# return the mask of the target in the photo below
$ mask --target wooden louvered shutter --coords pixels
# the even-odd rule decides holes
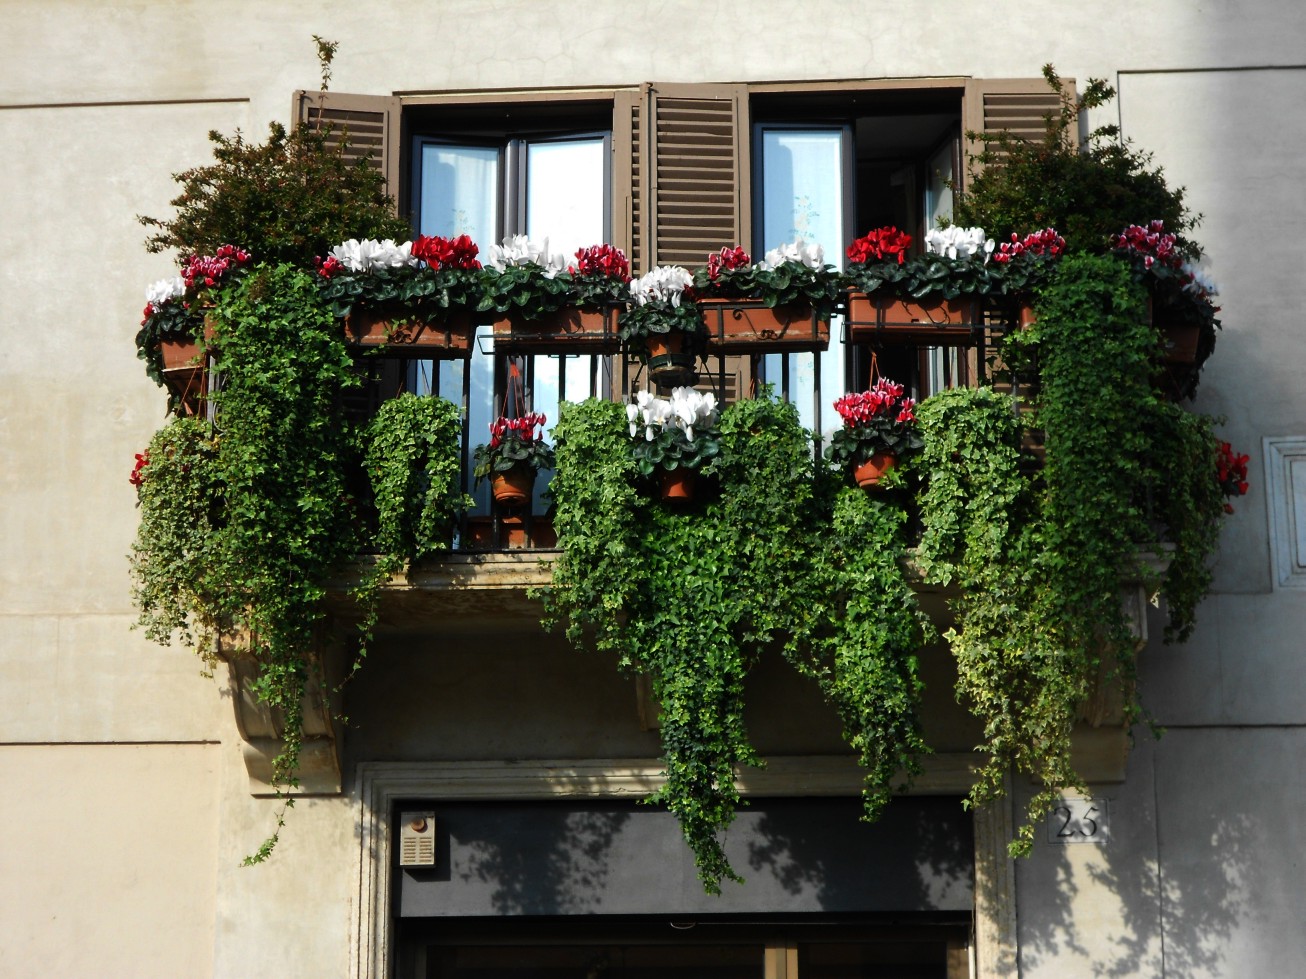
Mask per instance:
[[[692,270],[705,264],[709,254],[723,247],[751,244],[750,142],[747,89],[738,85],[680,85],[644,84],[639,92],[617,93],[614,109],[614,237],[627,249],[637,276],[659,265],[680,265]],[[703,377],[701,387],[718,387],[723,400],[732,401],[748,390],[750,374],[749,357],[725,357],[723,386],[719,360],[711,358],[712,378]]]
[[[1028,79],[972,79],[967,81],[963,101],[963,130],[967,133],[995,134],[1005,132],[1022,139],[1036,141],[1045,137],[1047,116],[1060,112],[1060,101],[1057,93],[1051,90],[1043,78]],[[968,158],[977,155],[984,147],[980,141],[967,139],[966,152]],[[1062,83],[1067,94],[1074,97],[1074,81],[1063,78]]]
[[[333,133],[347,133],[349,143],[346,154],[347,159],[367,159],[386,175],[386,193],[399,200],[401,187],[400,167],[401,163],[400,140],[401,103],[397,97],[344,94],[300,90],[295,93],[292,108],[292,119],[310,125],[331,125]]]
[[[641,223],[641,272],[658,265],[678,264],[693,268],[703,265],[709,253],[728,246],[751,243],[748,93],[742,85],[649,85],[645,87],[641,118],[643,195],[639,212]]]

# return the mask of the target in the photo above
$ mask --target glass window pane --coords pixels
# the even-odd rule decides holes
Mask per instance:
[[[525,233],[535,241],[548,240],[548,251],[570,260],[579,248],[605,242],[604,195],[607,154],[602,136],[576,139],[532,142],[525,146]],[[547,415],[549,429],[556,423],[561,399],[581,400],[588,395],[589,358],[568,358],[564,367],[563,357],[534,357],[532,402],[534,409]],[[536,485],[536,507],[544,506],[542,498],[550,473],[542,473]],[[579,384],[583,374],[585,385]]]
[[[483,250],[499,240],[499,182],[500,152],[497,147],[463,146],[423,142],[420,155],[421,178],[419,231],[427,235],[454,236],[464,234],[471,236]]]
[[[601,243],[605,240],[604,213],[605,140],[601,137],[528,143],[526,149],[525,233],[535,241],[548,237],[550,251],[570,259],[578,248]]]
[[[762,172],[762,249],[767,249],[799,237],[824,246],[826,262],[839,268],[843,265],[845,236],[844,219],[845,203],[844,170],[846,132],[842,127],[819,129],[763,129],[761,134]],[[779,357],[788,355],[791,399],[797,404],[803,425],[818,430],[825,439],[834,431],[836,417],[831,407],[843,379],[843,347],[836,339],[823,354],[770,355],[766,359],[766,377],[777,380],[781,375]],[[818,371],[822,389],[822,403],[818,408],[812,396]],[[832,323],[832,338],[842,335],[839,322]]]

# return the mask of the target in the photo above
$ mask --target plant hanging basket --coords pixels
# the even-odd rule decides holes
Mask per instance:
[[[875,453],[868,460],[855,467],[853,474],[858,486],[867,491],[878,490],[882,476],[896,464],[896,458],[893,454],[885,453]]]
[[[491,490],[494,500],[498,505],[506,507],[519,507],[526,504],[532,497],[536,474],[533,467],[519,463],[507,471],[494,473],[491,478]]]
[[[684,352],[685,336],[683,332],[673,330],[666,334],[651,335],[647,338],[649,374],[654,383],[660,387],[690,386],[697,382],[698,376],[695,367],[696,360],[693,354]]]

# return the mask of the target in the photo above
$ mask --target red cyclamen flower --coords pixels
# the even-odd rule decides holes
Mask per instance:
[[[707,268],[710,281],[715,282],[721,273],[745,268],[751,264],[751,257],[739,246],[732,248],[723,247],[720,251],[709,256],[707,260]]]
[[[135,454],[135,464],[132,472],[129,477],[129,482],[134,486],[138,488],[143,484],[144,478],[144,470],[149,464],[148,450],[145,452]]]
[[[616,279],[624,283],[631,281],[629,262],[623,250],[606,243],[578,249],[575,255],[577,262],[567,270],[573,275],[590,276]]]
[[[896,258],[899,265],[904,264],[907,249],[912,245],[913,237],[893,226],[886,226],[869,232],[849,245],[846,251],[849,261],[854,264],[864,264],[872,260],[883,261]]]

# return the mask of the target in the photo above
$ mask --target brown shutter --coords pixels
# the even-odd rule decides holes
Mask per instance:
[[[996,134],[1005,131],[1018,138],[1032,141],[1042,139],[1046,130],[1046,118],[1060,112],[1060,99],[1043,78],[1027,79],[972,79],[967,81],[963,98],[963,132],[968,133]],[[968,138],[965,146],[968,160],[983,149],[982,142]],[[1075,92],[1073,79],[1062,79],[1064,89],[1073,99]]]
[[[709,254],[723,247],[751,244],[750,142],[747,87],[740,85],[681,85],[645,83],[638,92],[619,92],[614,99],[614,241],[627,250],[636,276],[658,265],[680,265],[692,270],[705,264]],[[723,365],[717,357],[708,358],[709,372],[700,375],[699,389],[716,389],[725,403],[749,392],[750,357],[734,355],[724,358],[724,385],[720,385]],[[635,385],[636,363],[628,364],[633,389],[648,385],[643,374]]]
[[[298,122],[313,126],[330,125],[334,133],[347,133],[349,142],[345,158],[352,160],[366,159],[386,175],[386,193],[398,199],[401,193],[401,104],[398,97],[359,95],[299,90],[294,94],[291,117]]]
[[[703,265],[708,254],[725,246],[750,245],[749,127],[747,89],[738,85],[679,85],[645,84],[634,121],[639,125],[633,157],[639,168],[633,241],[638,247],[634,257],[641,274],[658,265],[680,264],[691,269]]]

